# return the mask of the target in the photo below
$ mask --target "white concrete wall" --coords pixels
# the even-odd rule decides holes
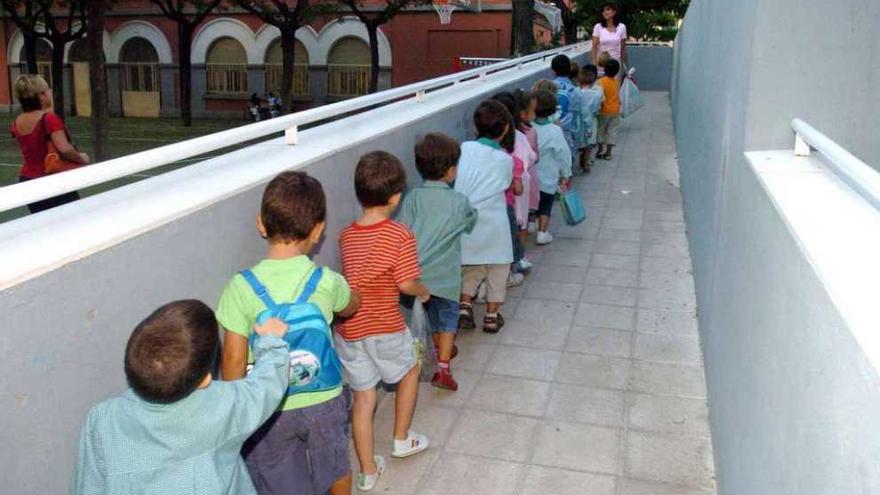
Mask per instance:
[[[301,132],[299,146],[291,147],[276,139],[23,219],[0,225],[0,245],[25,244],[74,221],[78,235],[87,236],[118,218],[117,213],[147,209],[158,196],[183,205],[177,213],[157,219],[151,227],[57,262],[47,273],[0,291],[0,311],[4,323],[0,343],[0,404],[2,457],[0,479],[4,481],[3,493],[28,494],[64,493],[72,469],[78,432],[90,406],[125,389],[122,359],[125,343],[134,325],[159,305],[178,298],[199,298],[213,305],[231,274],[258,261],[266,247],[255,231],[254,222],[263,188],[277,173],[292,168],[305,170],[323,182],[328,202],[327,234],[315,258],[320,262],[338,268],[337,237],[341,229],[356,218],[359,208],[353,193],[353,171],[359,155],[379,148],[394,153],[406,163],[411,185],[419,181],[413,165],[413,145],[426,132],[443,131],[461,140],[472,136],[472,112],[481,100],[503,90],[529,86],[540,77],[549,77],[549,59],[489,77],[487,83],[474,80],[428,94],[425,104],[408,100]],[[197,204],[186,204],[196,190],[211,197]]]
[[[694,0],[677,41],[673,75],[674,115],[686,219],[695,273],[719,495],[810,495],[880,493],[880,388],[874,350],[864,347],[851,315],[853,301],[830,289],[825,266],[816,262],[803,238],[762,182],[743,153],[750,150],[790,148],[794,139],[788,122],[795,116],[804,118],[875,167],[880,166],[880,151],[876,137],[880,117],[870,110],[880,103],[876,94],[878,66],[874,20],[880,16],[880,4],[874,1],[762,0],[728,1]],[[857,224],[852,226],[850,245],[865,240]],[[838,223],[851,222],[830,210],[824,213]],[[783,181],[783,190],[794,191],[795,184]],[[873,291],[874,279],[861,289]]]

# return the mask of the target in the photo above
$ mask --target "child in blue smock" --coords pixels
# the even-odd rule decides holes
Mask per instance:
[[[474,114],[478,140],[463,143],[454,189],[467,197],[477,212],[477,221],[472,231],[462,236],[462,282],[459,325],[460,329],[474,329],[475,325],[472,306],[480,284],[485,282],[487,288],[486,297],[486,314],[483,321],[483,332],[496,333],[505,325],[499,310],[506,297],[507,282],[513,257],[512,245],[505,193],[513,181],[513,158],[501,148],[501,141],[508,132],[513,132],[512,117],[507,109],[498,101],[488,100],[480,104]]]
[[[592,151],[597,142],[597,115],[604,100],[604,93],[601,87],[595,84],[597,77],[597,68],[593,65],[587,65],[582,70],[578,78],[581,90],[581,112],[584,146],[580,158],[580,165],[583,172],[589,173],[592,162]]]
[[[549,244],[553,240],[553,236],[548,232],[551,213],[556,194],[560,190],[560,186],[567,187],[568,181],[571,176],[572,155],[562,128],[550,120],[556,111],[556,95],[546,90],[539,90],[536,94],[537,106],[534,127],[538,137],[538,161],[535,167],[538,173],[540,193],[538,212],[538,231],[536,237],[536,244],[541,245]]]

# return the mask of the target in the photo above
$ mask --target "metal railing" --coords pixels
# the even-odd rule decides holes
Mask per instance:
[[[795,142],[794,153],[799,156],[809,156],[812,147],[824,156],[829,167],[836,175],[877,209],[880,210],[880,174],[864,162],[853,155],[834,141],[802,120],[794,118],[791,123],[792,129],[795,133]]]
[[[122,74],[121,91],[142,92],[159,92],[159,63],[145,62],[147,63],[124,63],[120,64]]]
[[[209,63],[205,65],[206,69],[206,92],[217,94],[246,94],[248,90],[248,77],[246,64],[219,64]]]
[[[358,64],[328,64],[328,95],[332,97],[352,97],[364,95],[368,92],[371,73],[371,66]]]
[[[293,94],[299,96],[308,96],[310,93],[310,88],[309,69],[308,64],[295,64],[293,71]],[[283,68],[282,64],[265,64],[265,86],[267,90],[277,94],[281,93],[282,72]]]
[[[268,137],[281,131],[295,137],[298,127],[410,98],[423,101],[430,92],[453,85],[477,79],[483,80],[492,74],[508,70],[516,70],[525,64],[542,61],[561,53],[583,49],[586,45],[580,43],[501,62],[485,67],[477,68],[366,95],[259,122],[171,144],[116,158],[78,169],[0,188],[0,212],[59,195],[110,181],[246,142]]]
[[[479,67],[483,67],[507,60],[503,58],[493,58],[471,57],[459,57],[457,61],[457,66],[456,70],[465,70]]]

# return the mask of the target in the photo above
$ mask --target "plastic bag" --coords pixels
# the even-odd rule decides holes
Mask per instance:
[[[635,69],[630,69],[622,84],[620,91],[621,111],[624,118],[628,117],[644,106],[645,102],[633,78]]]
[[[418,298],[414,298],[413,306],[410,312],[410,319],[409,326],[413,337],[418,359],[421,365],[420,381],[430,381],[432,377],[436,360],[431,333],[426,311],[423,304]]]
[[[586,210],[580,197],[577,191],[573,189],[569,189],[561,194],[561,201],[563,217],[567,225],[576,225],[586,219]]]

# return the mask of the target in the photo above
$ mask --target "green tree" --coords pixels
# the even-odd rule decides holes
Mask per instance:
[[[37,62],[37,41],[40,36],[37,29],[42,14],[41,10],[42,4],[35,2],[19,0],[1,0],[3,9],[19,29],[22,34],[24,41],[25,58],[27,73],[34,74],[38,73]]]
[[[150,2],[158,7],[166,17],[173,20],[177,24],[178,58],[179,64],[178,77],[180,89],[180,105],[182,124],[187,127],[192,125],[191,95],[192,91],[191,77],[192,73],[191,58],[192,41],[196,27],[213,11],[219,6],[222,0],[150,0]]]
[[[675,38],[678,22],[684,15],[689,4],[689,0],[617,0],[617,4],[620,8],[618,13],[620,18],[627,26],[628,35],[635,39],[649,41],[669,41]],[[593,24],[601,22],[601,15],[599,10],[606,0],[576,0],[576,10],[580,23],[591,33]]]
[[[534,13],[534,0],[512,0],[512,27],[511,32],[512,38],[511,45],[512,51],[514,56],[520,56],[534,52],[535,44],[533,17]]]

